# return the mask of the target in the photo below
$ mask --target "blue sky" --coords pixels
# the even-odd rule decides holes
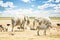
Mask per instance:
[[[0,0],[0,17],[16,17],[17,16],[24,15],[36,17],[50,17],[48,16],[60,17],[60,0]]]

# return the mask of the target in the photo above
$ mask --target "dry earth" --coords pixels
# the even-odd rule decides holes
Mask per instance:
[[[36,34],[37,30],[28,30],[17,32],[0,32],[0,40],[60,40],[60,28],[51,28],[53,29],[48,30],[50,29],[47,30],[47,34],[46,37],[43,33],[43,30],[40,31],[40,36],[37,36],[37,32]]]

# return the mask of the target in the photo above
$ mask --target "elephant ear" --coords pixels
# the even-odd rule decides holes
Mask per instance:
[[[19,25],[20,25],[20,21],[19,18],[16,22],[16,25],[14,26]]]
[[[26,21],[27,20],[24,16],[24,21]]]
[[[30,22],[29,19],[28,21],[27,19],[27,26]]]
[[[40,21],[39,24],[40,26],[42,23],[42,21]]]

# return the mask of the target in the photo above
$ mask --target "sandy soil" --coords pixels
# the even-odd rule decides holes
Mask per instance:
[[[43,30],[40,31],[40,36],[37,36],[37,32],[36,34],[37,30],[28,30],[17,32],[0,32],[0,40],[60,40],[60,29],[52,28],[52,29],[49,30],[48,28],[47,33],[46,37],[43,33]]]

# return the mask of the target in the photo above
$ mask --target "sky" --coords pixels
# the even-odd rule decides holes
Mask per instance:
[[[21,15],[26,15],[32,17],[60,17],[60,0],[0,0],[0,17],[17,17]]]

